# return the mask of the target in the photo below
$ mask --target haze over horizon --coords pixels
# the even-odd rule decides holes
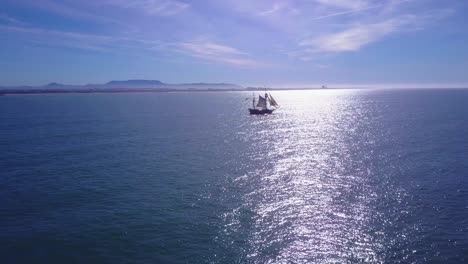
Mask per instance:
[[[304,87],[321,85],[404,87],[455,87],[468,86],[468,52],[467,3],[453,0],[444,1],[400,0],[294,0],[266,1],[228,0],[224,1],[142,0],[129,2],[122,0],[85,1],[23,0],[3,0],[0,15],[0,86],[29,85],[42,85],[53,82],[69,84],[105,83],[111,80],[143,79],[158,80],[168,83],[231,83],[245,86]]]

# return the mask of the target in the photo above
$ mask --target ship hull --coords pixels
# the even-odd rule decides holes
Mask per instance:
[[[275,109],[250,109],[249,107],[249,111],[251,115],[259,115],[272,114],[274,110]]]

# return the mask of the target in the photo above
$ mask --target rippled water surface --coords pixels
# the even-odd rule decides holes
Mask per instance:
[[[468,263],[468,90],[439,89],[428,90],[328,90],[272,92],[281,107],[271,116],[248,116],[251,93],[234,92],[218,93],[160,93],[11,96],[0,96],[0,263],[357,263]]]

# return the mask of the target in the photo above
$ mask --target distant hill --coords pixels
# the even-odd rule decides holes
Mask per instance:
[[[62,84],[61,84],[53,82],[54,83],[50,83],[45,86],[49,87],[60,87],[64,85]]]
[[[148,88],[156,86],[161,86],[168,85],[158,80],[127,80],[125,81],[109,81],[109,82],[105,84],[105,86],[112,87],[143,87]]]
[[[62,90],[66,91],[68,89],[79,90],[81,89],[86,90],[95,89],[99,90],[110,89],[162,89],[166,90],[189,89],[198,89],[202,90],[219,89],[227,89],[232,90],[243,89],[243,87],[235,84],[217,83],[198,83],[176,84],[169,84],[156,80],[113,80],[103,84],[70,85],[69,85],[52,82],[46,85],[40,86],[22,86],[4,87],[0,87],[0,90],[20,90],[24,91],[31,90]]]

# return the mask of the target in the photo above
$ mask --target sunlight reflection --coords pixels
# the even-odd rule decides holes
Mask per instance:
[[[273,115],[268,117],[253,118],[249,120],[253,132],[245,140],[252,142],[253,147],[249,157],[258,164],[264,164],[236,180],[249,190],[244,195],[245,202],[244,206],[252,211],[255,224],[251,233],[249,257],[252,261],[260,263],[273,263],[287,261],[301,263],[310,262],[333,263],[351,261],[380,262],[377,252],[382,249],[382,245],[374,234],[369,231],[368,226],[373,212],[372,203],[377,195],[369,183],[369,168],[364,165],[367,153],[357,153],[362,147],[373,142],[365,137],[356,137],[356,133],[361,127],[370,125],[364,116],[367,110],[365,107],[350,103],[359,91],[328,90],[323,91],[277,92],[275,98],[281,98],[282,108]],[[339,100],[345,96],[348,100]]]

